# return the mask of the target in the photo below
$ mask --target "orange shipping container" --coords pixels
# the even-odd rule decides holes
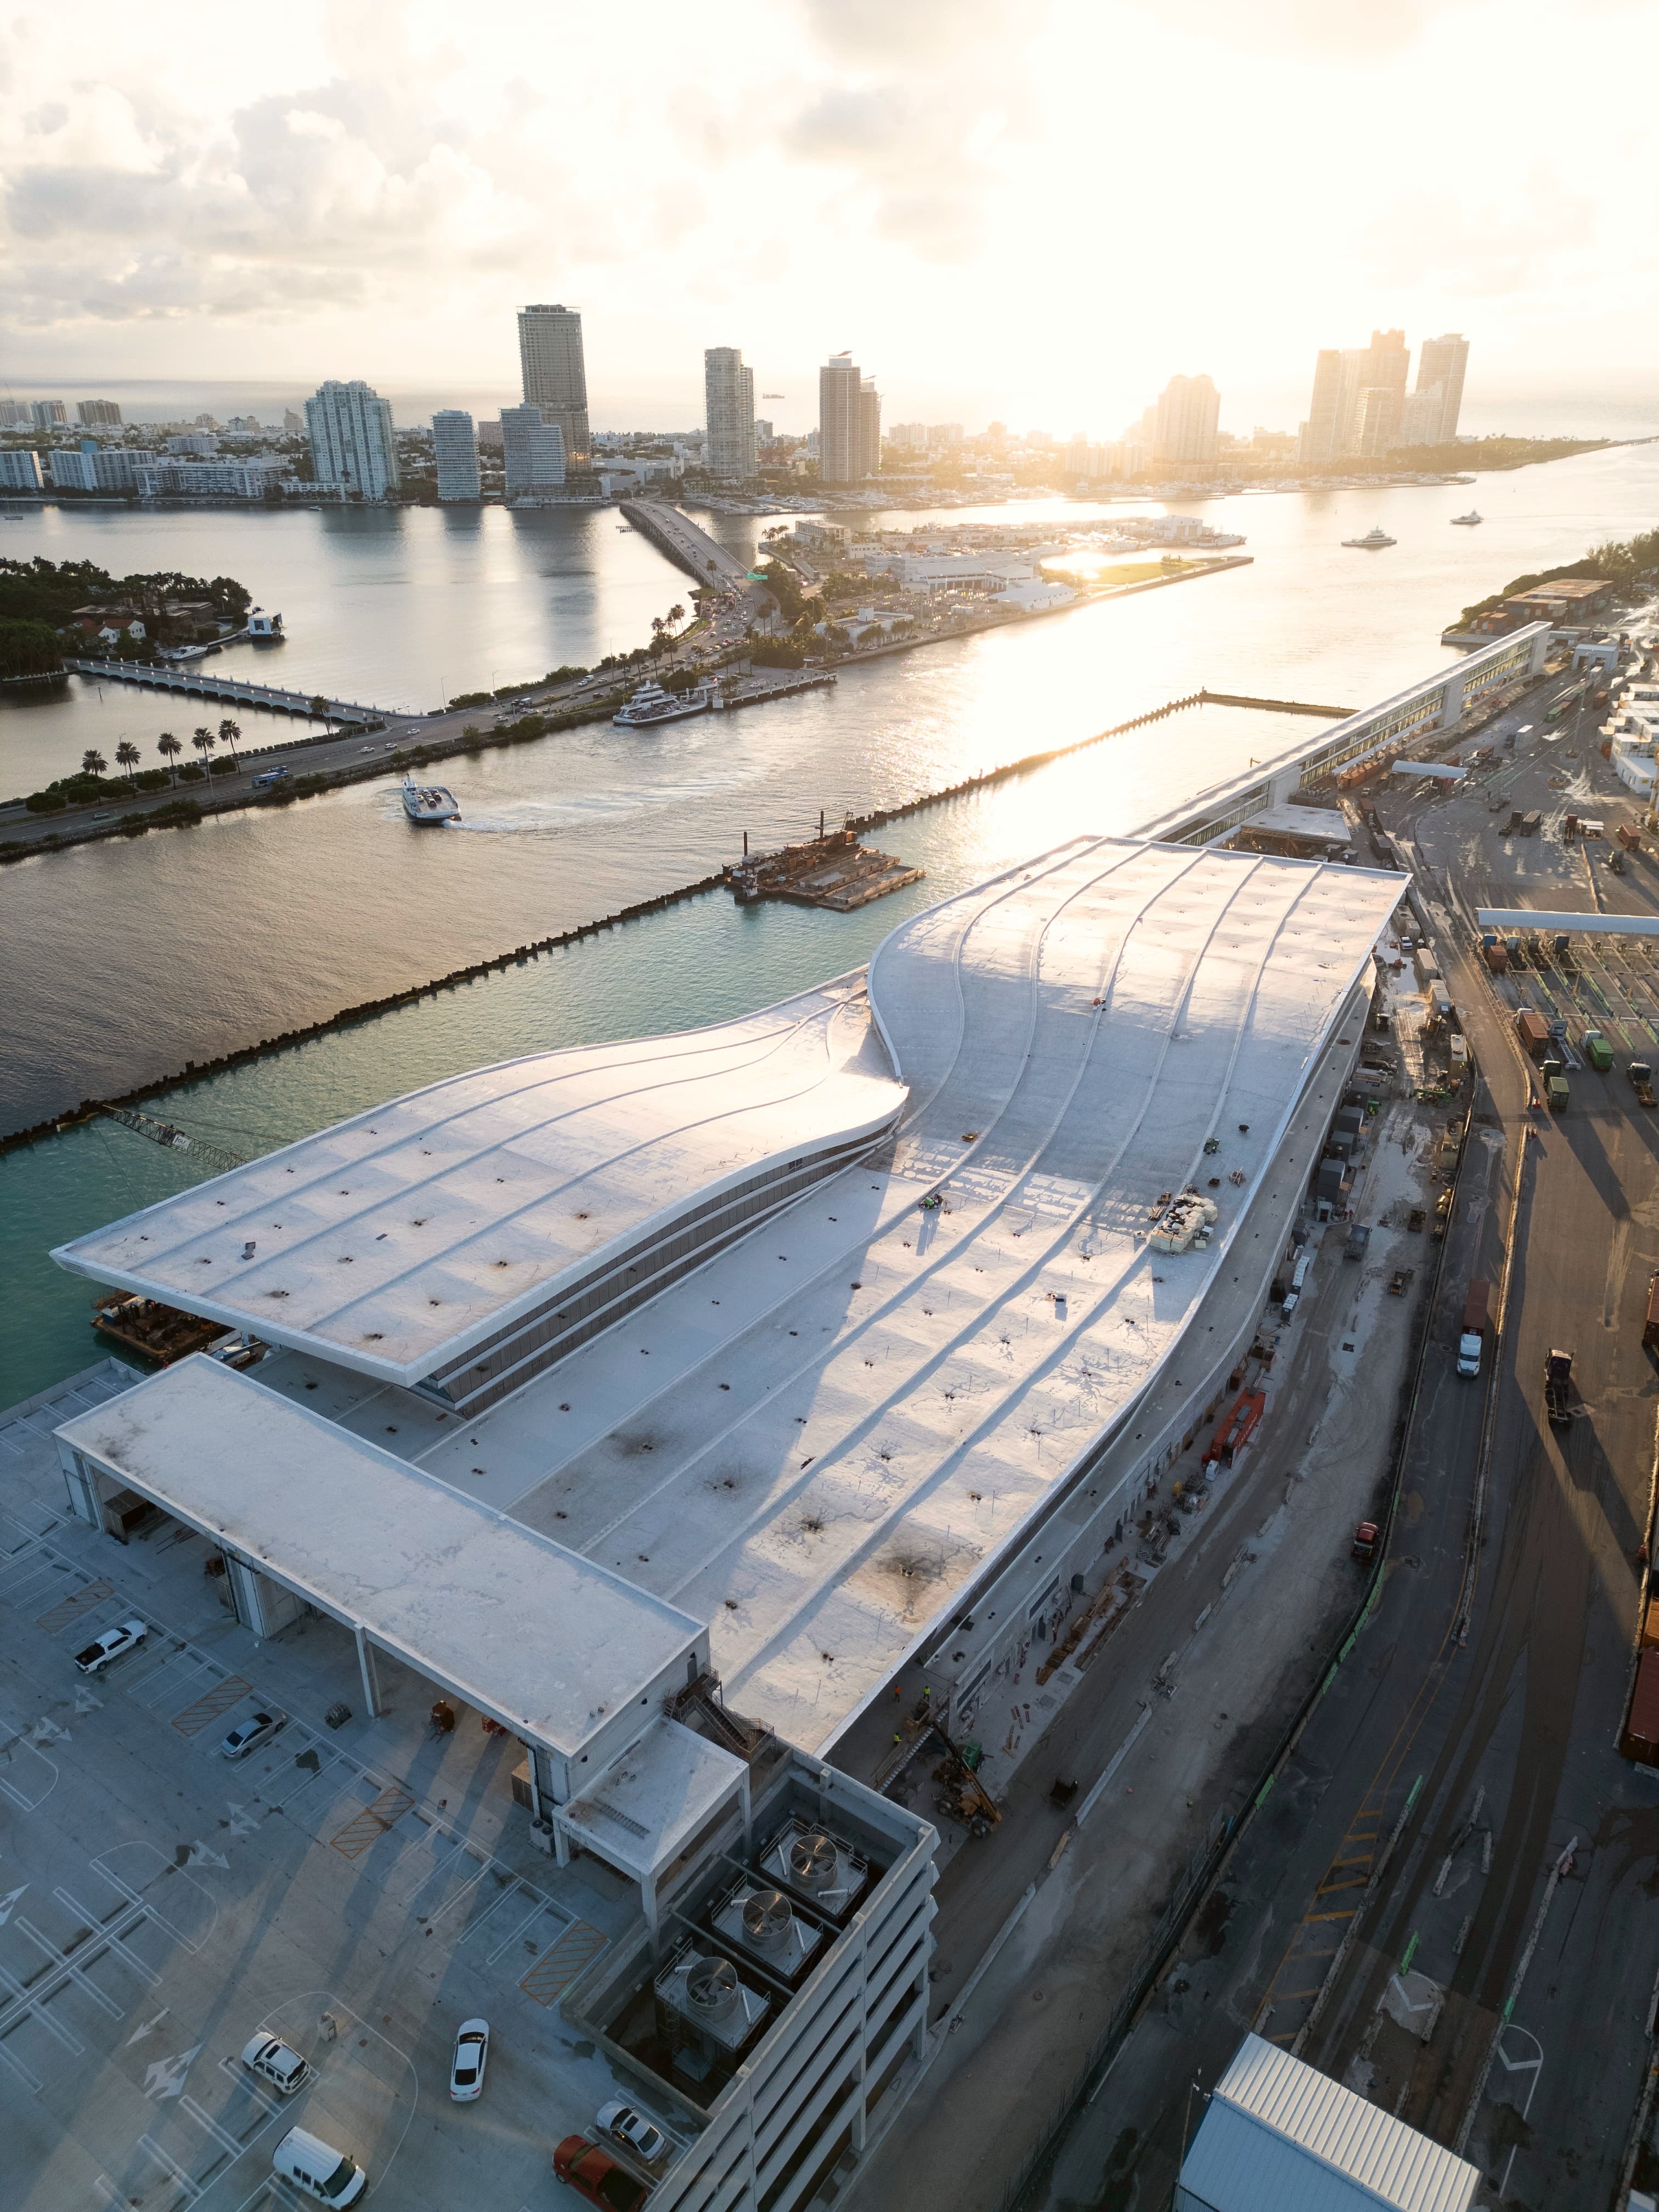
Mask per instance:
[[[1642,1649],[1645,1650],[1659,1647],[1659,1600],[1650,1601],[1641,1640]]]

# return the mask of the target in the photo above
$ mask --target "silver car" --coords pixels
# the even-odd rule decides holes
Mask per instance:
[[[259,1711],[237,1724],[227,1735],[219,1747],[221,1755],[232,1761],[241,1759],[270,1741],[287,1724],[287,1716]]]
[[[661,2158],[669,2148],[669,2140],[663,2130],[636,2109],[620,2100],[605,2104],[596,2115],[598,2130],[628,2146],[647,2164],[653,2163]]]

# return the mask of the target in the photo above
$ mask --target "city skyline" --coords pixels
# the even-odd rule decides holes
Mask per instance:
[[[1486,388],[1516,393],[1513,428],[1568,428],[1571,392],[1634,378],[1652,352],[1654,312],[1627,273],[1644,256],[1634,128],[1556,109],[1534,58],[1542,11],[1524,8],[1501,42],[1473,5],[1322,22],[1279,0],[1229,14],[1207,5],[1167,23],[1144,5],[1019,10],[977,0],[963,21],[918,0],[899,33],[871,41],[863,5],[739,13],[720,58],[667,10],[635,4],[622,22],[637,33],[623,113],[587,117],[527,85],[517,58],[529,14],[509,4],[496,40],[460,43],[445,18],[415,5],[375,10],[373,26],[319,0],[295,10],[276,41],[208,20],[197,0],[179,0],[154,29],[96,0],[70,22],[33,22],[0,103],[9,183],[9,372],[14,381],[98,380],[114,360],[133,378],[274,376],[308,386],[342,362],[392,393],[417,384],[472,404],[499,376],[499,323],[527,298],[582,302],[591,385],[628,419],[689,419],[704,348],[739,332],[762,384],[789,392],[804,428],[826,337],[854,331],[899,416],[1082,422],[1105,435],[1182,362],[1200,361],[1225,397],[1288,379],[1339,331],[1479,329]],[[1230,161],[1225,205],[1199,169],[1161,191],[1152,216],[1113,234],[1111,283],[1079,288],[1058,209],[1090,190],[1087,107],[1108,63],[1115,75],[1156,82],[1178,67],[1193,134]],[[1452,131],[1420,87],[1437,75],[1489,89]],[[561,39],[574,67],[602,66],[614,27],[576,23]],[[1122,118],[1121,153],[1162,161],[1166,126],[1154,113]],[[1659,34],[1645,16],[1610,6],[1638,72]],[[1263,252],[1288,258],[1284,283],[1262,283]],[[1340,191],[1309,192],[1319,173],[1341,177]],[[191,52],[188,94],[170,64]]]

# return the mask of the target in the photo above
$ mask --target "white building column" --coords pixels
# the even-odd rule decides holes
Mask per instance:
[[[354,1630],[366,1706],[371,1717],[382,1717],[386,1711],[381,1694],[378,1679],[378,1671],[373,1648],[364,1630],[360,1626]]]

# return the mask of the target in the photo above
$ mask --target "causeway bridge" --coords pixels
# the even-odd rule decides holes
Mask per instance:
[[[665,500],[620,501],[620,511],[624,520],[650,540],[664,556],[705,586],[711,583],[741,587],[748,580],[746,566],[672,503]]]
[[[364,726],[393,720],[413,719],[413,710],[364,704],[250,683],[178,664],[154,664],[64,657],[64,669],[96,679],[167,691],[189,698],[223,702],[309,719]]]

